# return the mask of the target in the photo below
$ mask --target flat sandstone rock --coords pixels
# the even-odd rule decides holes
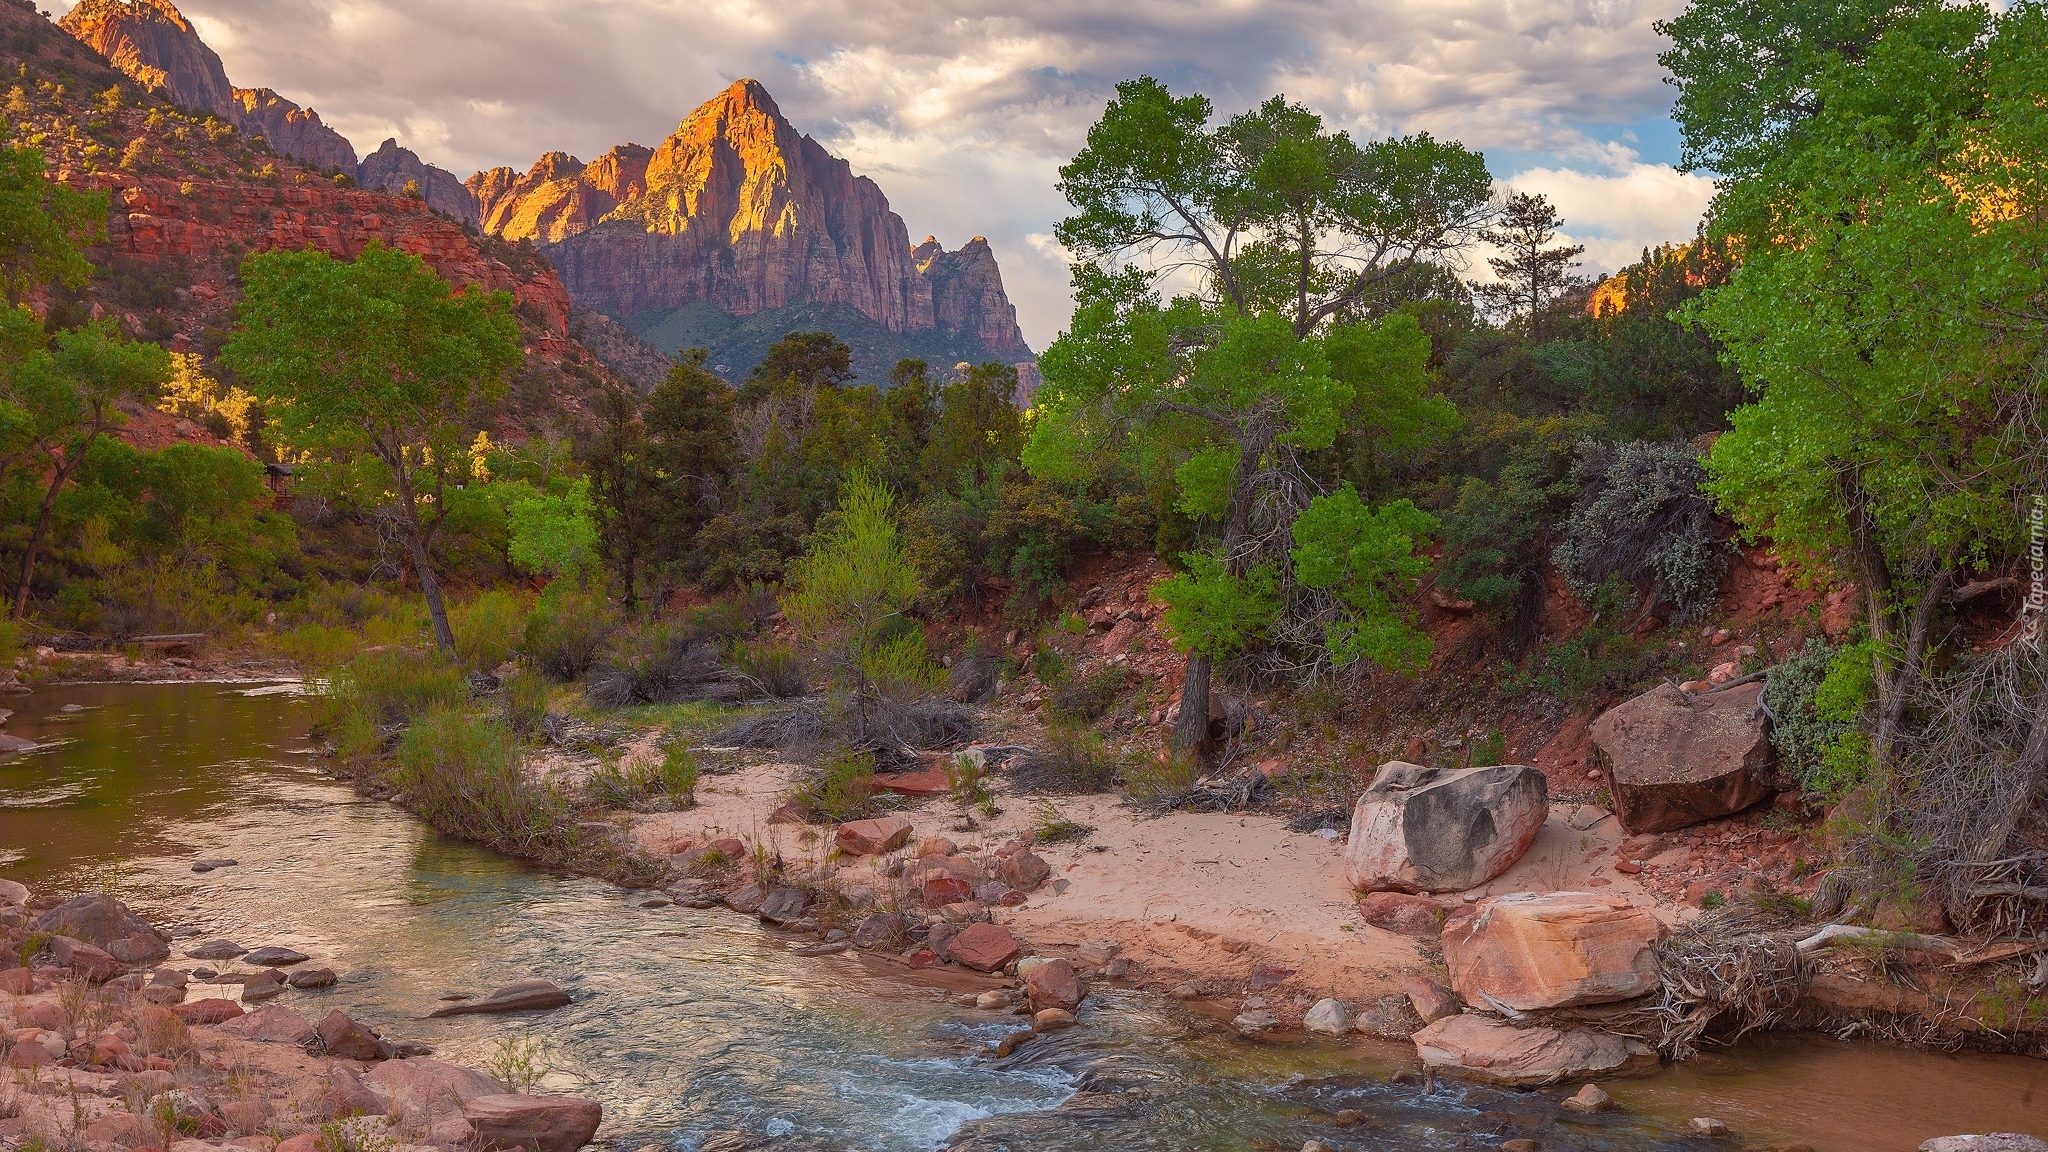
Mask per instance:
[[[1654,1069],[1659,1062],[1654,1052],[1641,1042],[1587,1029],[1518,1028],[1483,1016],[1468,1013],[1443,1019],[1420,1030],[1412,1038],[1422,1061],[1429,1069],[1508,1086],[1536,1086],[1576,1080],[1624,1075]]]

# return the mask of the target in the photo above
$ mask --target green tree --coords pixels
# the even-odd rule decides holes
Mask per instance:
[[[518,479],[495,486],[507,489],[503,497],[508,533],[508,555],[514,567],[529,574],[571,578],[583,587],[596,563],[597,533],[588,477],[559,477],[542,489]]]
[[[1022,419],[1014,404],[1018,373],[1012,365],[992,361],[971,368],[964,378],[946,385],[939,393],[939,411],[922,455],[923,475],[929,487],[955,490],[990,483],[1016,461],[1023,437]]]
[[[1282,627],[1329,635],[1328,623],[1354,611],[1352,597],[1295,583],[1289,570],[1295,516],[1329,498],[1304,459],[1332,446],[1359,390],[1352,367],[1402,358],[1359,354],[1359,345],[1411,341],[1416,321],[1404,315],[1372,321],[1420,266],[1461,246],[1487,219],[1492,184],[1479,155],[1424,135],[1366,143],[1326,131],[1315,113],[1278,97],[1212,128],[1210,103],[1201,96],[1177,97],[1145,77],[1121,84],[1080,154],[1061,170],[1060,188],[1076,211],[1059,225],[1058,238],[1077,256],[1075,320],[1040,361],[1046,380],[1030,458],[1057,474],[1061,458],[1103,434],[1085,426],[1118,421],[1162,476],[1171,511],[1208,527],[1209,538],[1165,589],[1171,626],[1189,655],[1174,746],[1190,750],[1204,742],[1212,667]],[[1153,289],[1155,268],[1193,272],[1195,290],[1168,303]],[[1400,395],[1425,395],[1417,366]]]
[[[428,549],[445,510],[451,479],[460,482],[471,436],[466,420],[474,408],[497,399],[522,355],[509,295],[470,289],[457,294],[418,257],[372,244],[354,262],[341,262],[316,251],[262,253],[243,264],[244,298],[222,360],[258,398],[270,404],[273,429],[294,447],[347,459],[367,454],[382,466],[441,650],[452,655],[456,646]]]
[[[825,657],[836,676],[850,687],[859,737],[866,737],[873,702],[883,688],[917,678],[928,661],[921,630],[906,615],[923,591],[914,566],[901,544],[892,495],[865,473],[856,471],[845,482],[834,521],[811,551],[792,565],[788,585],[780,603],[799,635]]]
[[[641,417],[647,429],[646,461],[653,470],[659,500],[650,524],[658,535],[657,554],[670,562],[686,558],[696,548],[698,532],[721,510],[725,491],[738,458],[734,390],[705,366],[708,354],[701,348],[682,353],[666,378],[651,392]]]
[[[611,567],[628,609],[636,605],[641,561],[655,545],[655,528],[664,506],[655,469],[650,460],[639,395],[626,385],[607,384],[592,401],[595,424],[577,444],[577,453],[589,476],[597,554]]]
[[[1508,198],[1497,225],[1480,230],[1478,238],[1502,250],[1505,255],[1487,258],[1497,280],[1472,284],[1474,293],[1491,311],[1505,319],[1526,318],[1532,337],[1541,338],[1544,313],[1562,297],[1589,282],[1571,271],[1585,246],[1551,244],[1564,224],[1556,209],[1540,194],[1515,193]]]
[[[1732,169],[1712,208],[1710,230],[1742,255],[1742,270],[1691,310],[1724,345],[1753,394],[1709,457],[1712,491],[1752,538],[1767,534],[1783,553],[1821,571],[1842,559],[1866,595],[1878,702],[1872,742],[1873,766],[1894,797],[1889,765],[1908,703],[1940,638],[1937,617],[1986,565],[2021,550],[2026,503],[2048,483],[2048,446],[2037,417],[2048,400],[2048,334],[2039,303],[2048,296],[2048,180],[2038,159],[2048,152],[2048,13],[2026,4],[1997,15],[1983,6],[1789,7],[1790,28],[1761,30],[1716,0],[1672,22],[1688,153]],[[2036,790],[2048,782],[2048,687],[2041,689],[2022,762]],[[1705,67],[1732,54],[1747,70],[1735,85]],[[2009,822],[1983,842],[1995,853],[2013,832]]]
[[[10,307],[19,306],[27,294],[48,284],[61,284],[72,289],[82,286],[93,272],[83,249],[104,238],[109,204],[106,192],[79,193],[47,179],[47,159],[40,149],[28,146],[0,147],[0,280]]]

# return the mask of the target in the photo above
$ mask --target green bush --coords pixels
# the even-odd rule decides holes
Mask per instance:
[[[516,656],[523,639],[528,611],[525,597],[511,590],[491,590],[450,611],[450,624],[455,637],[457,656],[467,671],[488,672]]]
[[[1026,775],[1033,790],[1079,793],[1100,793],[1110,790],[1120,766],[1118,760],[1099,733],[1083,725],[1055,722],[1046,729],[1043,744],[1032,756]]]
[[[441,705],[415,718],[396,746],[394,782],[417,812],[441,830],[523,857],[536,858],[555,855],[558,829],[574,820],[575,809],[561,787],[546,781],[528,779],[522,771],[520,746],[511,729],[499,720],[470,714],[458,705]]]
[[[548,695],[548,683],[536,673],[522,672],[511,677],[504,683],[500,698],[500,706],[504,721],[517,736],[529,740],[539,734],[547,711]]]
[[[1771,738],[1785,765],[1804,790],[1834,798],[1863,782],[1870,765],[1869,739],[1859,725],[1875,687],[1871,647],[1868,641],[1836,648],[1816,637],[1772,670],[1763,696],[1773,722]]]
[[[575,590],[566,580],[553,582],[526,617],[522,633],[523,651],[529,663],[549,678],[566,682],[582,678],[596,662],[619,623],[617,613],[599,592]]]
[[[771,699],[788,699],[808,695],[808,688],[799,658],[788,645],[764,640],[738,645],[731,660],[735,670],[749,678],[759,694]]]
[[[674,801],[678,808],[694,804],[694,791],[700,776],[700,765],[694,753],[678,739],[673,737],[664,749],[658,771],[662,791]]]
[[[21,653],[20,627],[11,620],[0,619],[0,664],[12,665],[13,660]]]
[[[337,716],[360,715],[373,729],[404,725],[430,709],[457,705],[469,699],[469,686],[461,669],[432,652],[404,649],[367,652],[339,668],[321,687]]]
[[[790,799],[805,811],[810,823],[829,824],[868,817],[874,810],[874,757],[872,752],[845,750],[832,755],[821,768],[800,784]]]

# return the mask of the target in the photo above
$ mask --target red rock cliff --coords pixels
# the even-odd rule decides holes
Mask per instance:
[[[536,241],[579,303],[621,318],[705,301],[732,315],[749,315],[800,302],[848,304],[897,333],[933,330],[974,337],[990,355],[1013,360],[1030,356],[985,240],[948,254],[932,240],[913,250],[905,227],[878,186],[790,125],[760,83],[744,79],[692,113],[658,149],[624,145],[589,166],[559,152],[545,157],[523,176],[505,168],[477,174],[467,183],[478,198],[485,229],[505,239]]]

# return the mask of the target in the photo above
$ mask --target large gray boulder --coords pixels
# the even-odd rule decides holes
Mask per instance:
[[[1775,758],[1766,717],[1758,701],[1764,685],[1755,682],[1693,696],[1668,682],[1606,711],[1594,721],[1590,732],[1596,763],[1609,773],[1616,816],[1631,835],[1668,831],[1739,812],[1772,795]]]
[[[2016,1133],[1990,1133],[1939,1137],[1928,1140],[1919,1145],[1920,1152],[2048,1152],[2048,1143],[2032,1136]]]
[[[1459,769],[1431,768],[1394,760],[1382,766],[1355,808],[1344,859],[1350,884],[1362,891],[1443,892],[1468,890],[1501,875],[1530,847],[1548,815],[1547,786],[1543,773],[1533,767],[1512,765]]]
[[[170,956],[169,942],[145,920],[134,914],[119,899],[103,894],[91,894],[72,898],[45,911],[29,924],[31,932],[65,936],[84,942],[104,951],[122,963],[133,966],[156,965]]]

